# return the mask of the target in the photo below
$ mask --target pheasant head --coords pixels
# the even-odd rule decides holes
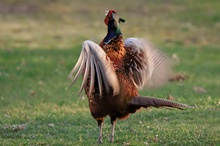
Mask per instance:
[[[104,20],[105,23],[108,27],[108,23],[113,20],[115,26],[119,26],[120,21],[121,22],[123,23],[126,21],[124,19],[120,18],[116,11],[114,10],[106,10],[108,11],[104,11],[106,12],[106,16]]]
[[[122,35],[122,34],[119,27],[119,23],[123,22],[121,23],[125,22],[125,20],[119,17],[119,16],[115,10],[109,10],[107,11],[106,12],[106,16],[104,20],[105,23],[108,27],[108,32],[105,38],[104,39],[105,44],[107,44],[114,38],[120,35]]]

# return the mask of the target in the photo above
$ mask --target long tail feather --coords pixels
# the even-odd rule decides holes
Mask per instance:
[[[130,105],[137,106],[146,107],[144,108],[151,107],[157,107],[155,108],[164,107],[169,107],[176,108],[180,109],[188,107],[187,105],[183,104],[170,101],[163,99],[152,97],[145,97],[141,96],[137,96],[135,97],[131,100]]]

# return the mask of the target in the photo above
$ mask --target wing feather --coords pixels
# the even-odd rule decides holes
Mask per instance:
[[[109,92],[110,89],[109,88],[108,81],[107,83],[107,78],[106,78],[102,76],[102,79],[106,92]],[[105,70],[102,68],[100,68],[100,70],[101,74],[105,74]]]
[[[127,52],[126,55],[124,62],[125,62],[125,67],[130,75],[133,81],[138,88],[141,89],[146,85],[155,86],[162,84],[162,82],[165,82],[165,80],[168,80],[169,72],[170,70],[168,58],[163,52],[155,48],[147,42],[142,39],[134,38],[129,38],[125,40],[125,48]]]
[[[97,74],[98,86],[100,90],[99,89],[100,93],[100,96],[102,96],[103,92],[102,94],[103,88],[102,80],[101,73],[99,67],[97,63],[93,64],[95,65],[95,69]]]
[[[79,68],[75,76],[70,85],[70,86],[75,83],[75,82],[79,76],[80,74],[81,72],[82,74],[84,64],[85,62],[85,60],[82,60],[81,63],[81,65],[77,65],[78,69]],[[76,69],[74,69],[70,72],[73,73],[74,73]],[[70,75],[69,76],[70,78]]]
[[[68,76],[69,79],[71,79],[73,74],[75,74],[73,73],[77,71],[76,70],[80,67],[78,66],[82,65],[82,62],[85,54],[83,52],[82,54],[83,49],[81,52],[81,53],[77,62],[73,68]]]
[[[99,93],[102,97],[103,91],[108,92],[110,91],[110,87],[113,91],[113,95],[117,95],[118,94],[120,89],[118,79],[111,61],[101,47],[97,44],[91,41],[88,40],[84,42],[82,46],[82,50],[79,58],[76,64],[71,71],[68,77],[71,78],[73,77],[73,79],[70,86],[74,83],[80,75],[81,74],[83,74],[83,78],[80,90],[80,93],[85,86],[88,82],[89,79],[89,96],[93,93],[95,85],[95,83],[97,83],[97,87],[99,91]]]
[[[94,88],[95,78],[95,73],[94,64],[96,64],[96,62],[95,62],[93,57],[91,54],[90,58],[91,56],[90,67],[90,85],[89,90],[89,94],[90,96]]]
[[[79,93],[81,93],[83,89],[83,88],[85,85],[89,75],[89,59],[86,60],[86,61],[84,74],[81,86]],[[82,65],[84,64],[83,62]]]

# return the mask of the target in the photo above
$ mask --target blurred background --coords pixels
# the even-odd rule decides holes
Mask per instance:
[[[144,0],[134,1],[130,0],[122,1],[114,0],[110,1],[96,0],[76,0],[72,1],[68,0],[37,0],[33,1],[29,0],[1,0],[0,5],[0,47],[5,49],[8,48],[21,48],[21,47],[29,49],[36,48],[70,48],[77,44],[81,44],[82,40],[90,39],[97,42],[100,42],[106,34],[106,27],[103,22],[105,15],[105,10],[113,9],[118,11],[119,15],[127,21],[120,26],[125,37],[144,37],[160,45],[173,45],[177,44],[185,46],[219,46],[220,17],[219,12],[220,6],[218,0],[207,1],[205,0],[197,1],[185,0],[187,1],[170,0],[166,1],[160,0]]]
[[[196,107],[184,111],[157,109],[141,110],[136,114],[131,115],[129,119],[116,125],[117,132],[115,145],[195,145],[220,145],[220,138],[219,115],[220,97],[220,0],[113,0],[109,1],[99,0],[0,0],[0,145],[95,145],[97,138],[97,130],[96,123],[90,114],[86,97],[82,94],[81,99],[78,93],[81,84],[80,80],[69,89],[70,82],[67,77],[78,58],[81,50],[81,45],[84,40],[90,40],[100,43],[106,34],[107,28],[104,23],[105,11],[111,9],[115,9],[126,22],[120,25],[124,38],[131,37],[145,38],[172,57],[175,65],[174,70],[175,74],[169,83],[157,90],[141,90],[140,94],[167,99],[187,104]],[[110,126],[107,122],[104,134],[105,144],[109,138]]]

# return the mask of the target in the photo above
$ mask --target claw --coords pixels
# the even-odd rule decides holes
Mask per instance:
[[[98,141],[99,144],[102,144],[103,143],[102,138],[103,137],[99,136]]]

